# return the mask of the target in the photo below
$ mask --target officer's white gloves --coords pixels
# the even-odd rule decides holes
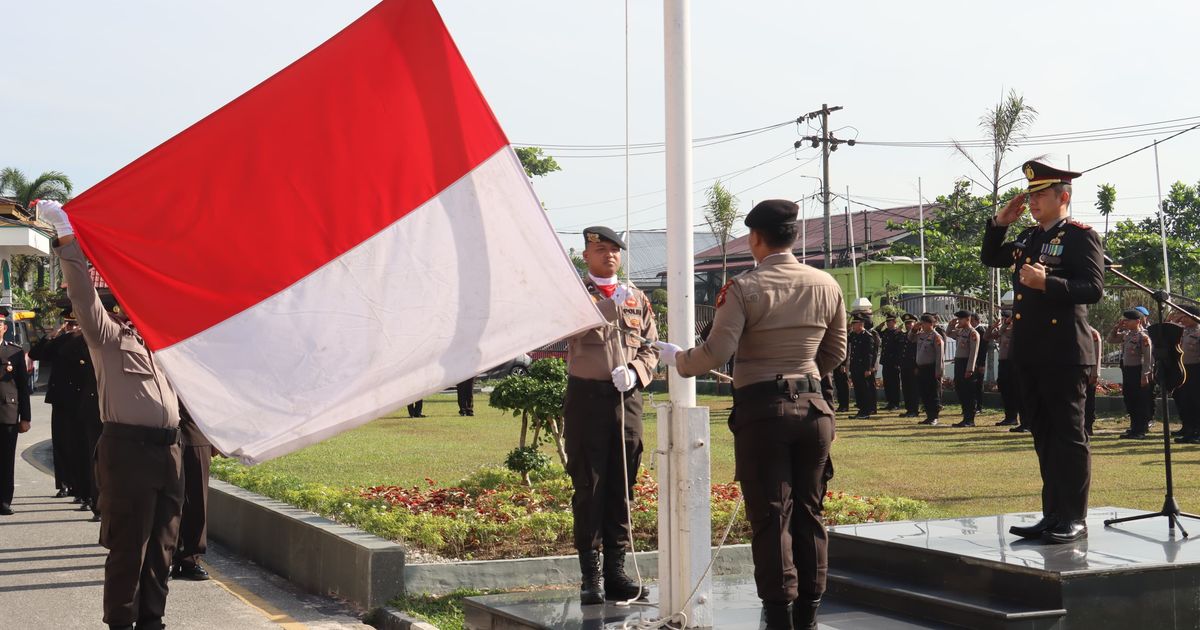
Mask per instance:
[[[613,383],[617,390],[623,393],[627,392],[634,388],[637,382],[637,374],[626,366],[618,366],[611,373]]]
[[[35,214],[53,226],[59,238],[73,234],[73,229],[61,203],[50,200],[38,200],[35,205]]]
[[[658,341],[654,341],[654,347],[660,351],[660,358],[665,365],[672,366],[676,366],[676,354],[684,349],[677,345],[666,342]]]

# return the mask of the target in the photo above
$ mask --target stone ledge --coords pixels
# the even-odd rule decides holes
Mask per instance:
[[[238,554],[314,593],[334,595],[367,609],[379,608],[404,591],[405,548],[401,545],[215,479],[210,479],[208,534]]]

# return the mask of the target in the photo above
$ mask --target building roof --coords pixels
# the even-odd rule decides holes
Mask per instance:
[[[635,282],[655,279],[667,269],[667,234],[665,230],[633,230],[622,235],[630,249],[623,258],[630,277]],[[718,244],[716,236],[710,232],[694,232],[694,251],[706,250],[714,247]]]
[[[862,248],[869,232],[869,245],[873,250],[886,247],[895,241],[909,235],[908,231],[889,227],[889,221],[898,225],[910,220],[915,221],[919,219],[921,207],[916,205],[882,209],[871,209],[852,213],[850,225],[852,230],[856,257],[863,256]],[[802,262],[823,262],[824,218],[819,216],[806,218],[801,226],[802,239],[798,238],[793,249],[798,258],[807,249],[807,256]],[[847,248],[846,216],[844,211],[840,213],[835,212],[830,216],[831,238],[831,251],[836,256]],[[748,235],[744,235],[728,243],[727,254],[730,259],[742,261],[750,258]],[[715,263],[719,269],[721,250],[715,246],[696,254],[697,270]],[[936,210],[936,206],[928,205],[923,207],[927,214]]]

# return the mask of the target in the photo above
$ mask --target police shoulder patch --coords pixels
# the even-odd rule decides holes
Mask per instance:
[[[1085,230],[1090,230],[1093,228],[1089,225],[1081,222],[1074,219],[1069,219],[1066,224]]]
[[[726,297],[726,293],[729,287],[734,284],[733,279],[729,279],[726,283],[719,291],[717,297],[716,303],[716,307],[721,307],[725,302]]]

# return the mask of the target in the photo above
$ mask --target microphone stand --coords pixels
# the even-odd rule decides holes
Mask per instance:
[[[1200,520],[1200,515],[1182,512],[1173,494],[1173,484],[1168,397],[1166,383],[1162,382],[1160,399],[1162,406],[1162,420],[1166,484],[1166,493],[1163,506],[1159,512],[1114,519],[1108,519],[1103,522],[1105,526],[1159,517],[1167,517],[1169,522],[1169,535],[1174,538],[1174,531],[1177,526],[1185,539],[1189,537],[1181,522],[1181,517]],[[1164,323],[1164,307],[1169,306],[1177,310],[1191,314],[1189,310],[1182,308],[1170,300],[1168,292],[1161,290],[1152,290],[1120,271],[1105,256],[1106,270],[1151,296],[1157,304],[1159,330]],[[1156,370],[1160,381],[1166,381],[1166,368],[1167,354],[1162,347],[1156,349]]]

